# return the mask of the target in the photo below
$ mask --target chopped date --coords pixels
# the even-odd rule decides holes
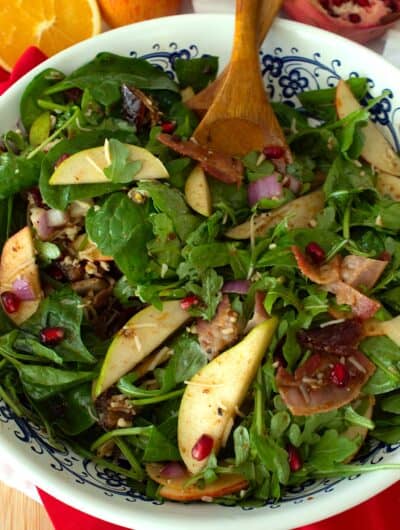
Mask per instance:
[[[326,354],[331,354],[339,356],[348,356],[355,352],[362,335],[362,325],[360,321],[356,319],[348,319],[343,322],[330,325],[309,330],[300,330],[297,334],[298,341],[303,348],[309,350],[313,353]]]

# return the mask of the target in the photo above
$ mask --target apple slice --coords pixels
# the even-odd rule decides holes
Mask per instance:
[[[185,198],[190,207],[195,211],[200,214],[207,217],[212,214],[212,199],[206,175],[200,165],[197,165],[192,171],[188,177],[185,186]]]
[[[400,158],[389,142],[375,124],[370,120],[362,130],[365,137],[364,145],[361,154],[362,157],[374,167],[392,175],[400,176]],[[362,107],[345,81],[340,80],[337,86],[335,104],[338,116],[341,120],[353,112],[362,109]]]
[[[50,185],[69,185],[76,184],[111,183],[102,170],[110,165],[110,159],[105,146],[102,146],[83,150],[72,155],[65,159],[55,170],[49,181]],[[168,171],[160,160],[144,148],[128,144],[124,144],[129,150],[129,161],[141,161],[142,167],[134,177],[134,180],[164,179],[169,178]]]
[[[181,308],[180,301],[175,300],[163,302],[163,307],[161,311],[152,306],[147,307],[133,316],[116,335],[108,349],[98,378],[94,390],[94,397],[98,396],[136,366],[142,360],[159,346],[173,333],[191,318],[190,314]]]
[[[2,250],[0,266],[0,293],[7,291],[12,291],[15,280],[22,279],[28,283],[35,299],[22,301],[17,312],[8,314],[9,318],[17,325],[19,325],[29,318],[37,309],[43,295],[40,282],[38,267],[35,259],[36,251],[34,245],[31,229],[26,226],[7,240]]]
[[[242,341],[218,356],[200,370],[188,383],[182,398],[178,418],[178,443],[181,456],[188,470],[192,473],[198,473],[206,465],[207,459],[198,460],[192,456],[192,449],[198,441],[204,434],[213,439],[213,449],[215,453],[226,443],[233,424],[234,419],[261,362],[267,348],[272,338],[278,322],[276,318],[271,318],[258,325],[247,334]]]
[[[163,476],[163,471],[167,466],[164,464],[153,463],[151,464],[146,464],[146,470],[150,478],[162,486],[158,491],[161,496],[170,500],[185,502],[199,500],[208,500],[208,498],[220,497],[244,490],[248,487],[248,482],[241,474],[222,474],[216,481],[201,488],[195,485],[184,486],[187,481],[192,476],[187,472],[182,471],[179,477],[174,478],[170,478]]]
[[[376,187],[379,192],[383,195],[387,195],[392,199],[396,201],[400,201],[400,178],[395,176],[384,173],[380,173],[377,177]]]
[[[262,237],[271,228],[287,217],[288,229],[301,228],[305,228],[309,226],[310,221],[315,220],[316,216],[324,207],[325,196],[323,190],[317,190],[300,197],[276,209],[255,216],[250,220],[227,231],[225,235],[230,238],[238,240],[249,239],[252,235],[255,237]]]

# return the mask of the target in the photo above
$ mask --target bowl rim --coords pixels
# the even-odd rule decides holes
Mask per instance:
[[[305,503],[289,507],[284,513],[271,510],[267,513],[264,508],[243,512],[236,509],[216,506],[196,505],[183,509],[181,504],[166,502],[167,510],[158,507],[149,514],[148,510],[134,510],[135,504],[127,504],[128,509],[119,509],[110,513],[110,505],[93,494],[91,488],[81,488],[78,495],[72,481],[67,482],[44,473],[39,460],[33,458],[31,453],[14,449],[11,439],[3,437],[0,428],[0,445],[17,469],[36,484],[40,488],[67,504],[96,517],[130,528],[133,523],[136,530],[159,530],[160,526],[173,526],[178,530],[187,530],[188,509],[191,514],[190,524],[194,530],[203,530],[205,524],[209,525],[210,530],[217,529],[221,522],[231,522],[233,530],[240,527],[246,516],[246,522],[253,524],[255,530],[260,530],[265,526],[261,523],[274,524],[274,530],[285,530],[289,528],[287,518],[291,514],[291,521],[296,521],[296,526],[312,523],[340,513],[370,498],[400,479],[398,470],[372,472],[362,476],[364,486],[349,494],[349,488],[345,487],[335,490],[335,503],[329,494],[313,503]],[[117,35],[124,39],[139,26],[156,35],[161,25],[182,26],[198,25],[200,18],[202,27],[209,21],[217,21],[233,24],[233,14],[185,14],[149,20],[108,31],[72,46],[43,62],[26,74],[4,93],[0,99],[0,110],[10,104],[15,105],[14,98],[19,97],[25,87],[39,72],[49,67],[59,67],[69,71],[62,64],[71,56],[75,56],[88,47],[102,51],[108,41],[113,41]],[[400,71],[377,53],[359,44],[337,35],[299,22],[285,19],[277,19],[275,23],[277,28],[298,33],[311,31],[320,41],[322,46],[329,41],[352,47],[355,56],[373,58],[373,63],[384,69],[388,77],[400,79]],[[192,515],[201,512],[201,517],[197,518]],[[134,518],[134,523],[128,521],[130,517]]]

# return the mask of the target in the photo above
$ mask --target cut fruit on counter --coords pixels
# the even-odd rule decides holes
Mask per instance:
[[[70,0],[66,2],[54,2],[54,0],[21,0],[17,2],[1,2],[0,9],[0,40],[2,44],[0,51],[0,66],[10,71],[21,54],[30,46],[37,46],[44,53],[49,56],[53,55],[66,48],[76,43],[91,37],[99,33],[101,29],[101,17],[96,0]]]

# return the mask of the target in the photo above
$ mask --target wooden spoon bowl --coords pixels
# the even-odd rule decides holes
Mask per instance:
[[[271,145],[284,147],[287,161],[291,159],[290,153],[282,130],[268,99],[265,89],[259,65],[258,40],[258,32],[262,1],[258,0],[236,0],[236,10],[234,43],[232,55],[227,71],[226,77],[210,108],[193,134],[193,139],[201,145],[222,153],[234,156],[242,156],[253,150],[262,151],[265,146]]]

